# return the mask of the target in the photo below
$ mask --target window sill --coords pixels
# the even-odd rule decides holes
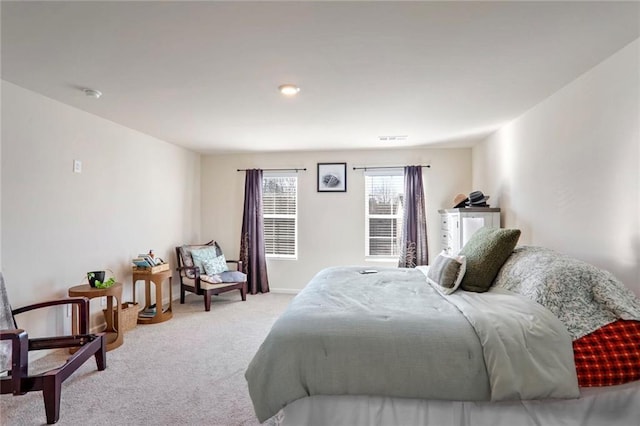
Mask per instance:
[[[270,255],[266,255],[266,259],[268,260],[287,261],[293,261],[298,260],[297,256],[286,256]]]
[[[365,256],[365,261],[368,262],[390,263],[396,263],[398,262],[398,258],[383,257],[369,256]]]

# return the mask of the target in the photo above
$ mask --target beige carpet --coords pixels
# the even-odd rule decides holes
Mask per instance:
[[[140,325],[125,334],[123,346],[107,353],[107,370],[97,372],[93,359],[88,362],[63,384],[59,425],[258,425],[243,376],[246,368],[273,323],[292,299],[292,295],[270,293],[248,296],[246,302],[241,302],[237,291],[213,298],[211,312],[204,312],[203,298],[188,294],[185,305],[173,302],[173,319],[163,323],[151,325]],[[43,400],[40,392],[33,392],[22,396],[0,395],[0,424],[9,426],[46,424]],[[39,368],[59,364],[65,360],[64,353],[55,353],[35,362]]]

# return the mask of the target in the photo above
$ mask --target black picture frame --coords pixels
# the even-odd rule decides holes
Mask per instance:
[[[341,162],[339,163],[317,163],[317,192],[347,192],[347,162]]]

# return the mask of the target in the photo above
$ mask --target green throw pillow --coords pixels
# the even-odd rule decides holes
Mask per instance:
[[[460,286],[464,290],[476,292],[484,292],[488,291],[503,264],[512,253],[518,241],[521,231],[517,229],[483,228],[476,232],[458,254],[466,257],[466,271]]]

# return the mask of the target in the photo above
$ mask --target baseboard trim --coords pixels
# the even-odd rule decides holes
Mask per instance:
[[[301,291],[300,289],[280,288],[270,288],[270,292],[274,293],[285,294],[297,294]],[[176,295],[174,292],[173,302],[178,301],[179,301],[179,287]],[[185,294],[194,294],[189,292],[188,292]],[[250,296],[252,294],[248,293],[246,293]]]
[[[301,291],[299,289],[279,288],[270,288],[270,292],[274,293],[287,294],[297,294]]]

